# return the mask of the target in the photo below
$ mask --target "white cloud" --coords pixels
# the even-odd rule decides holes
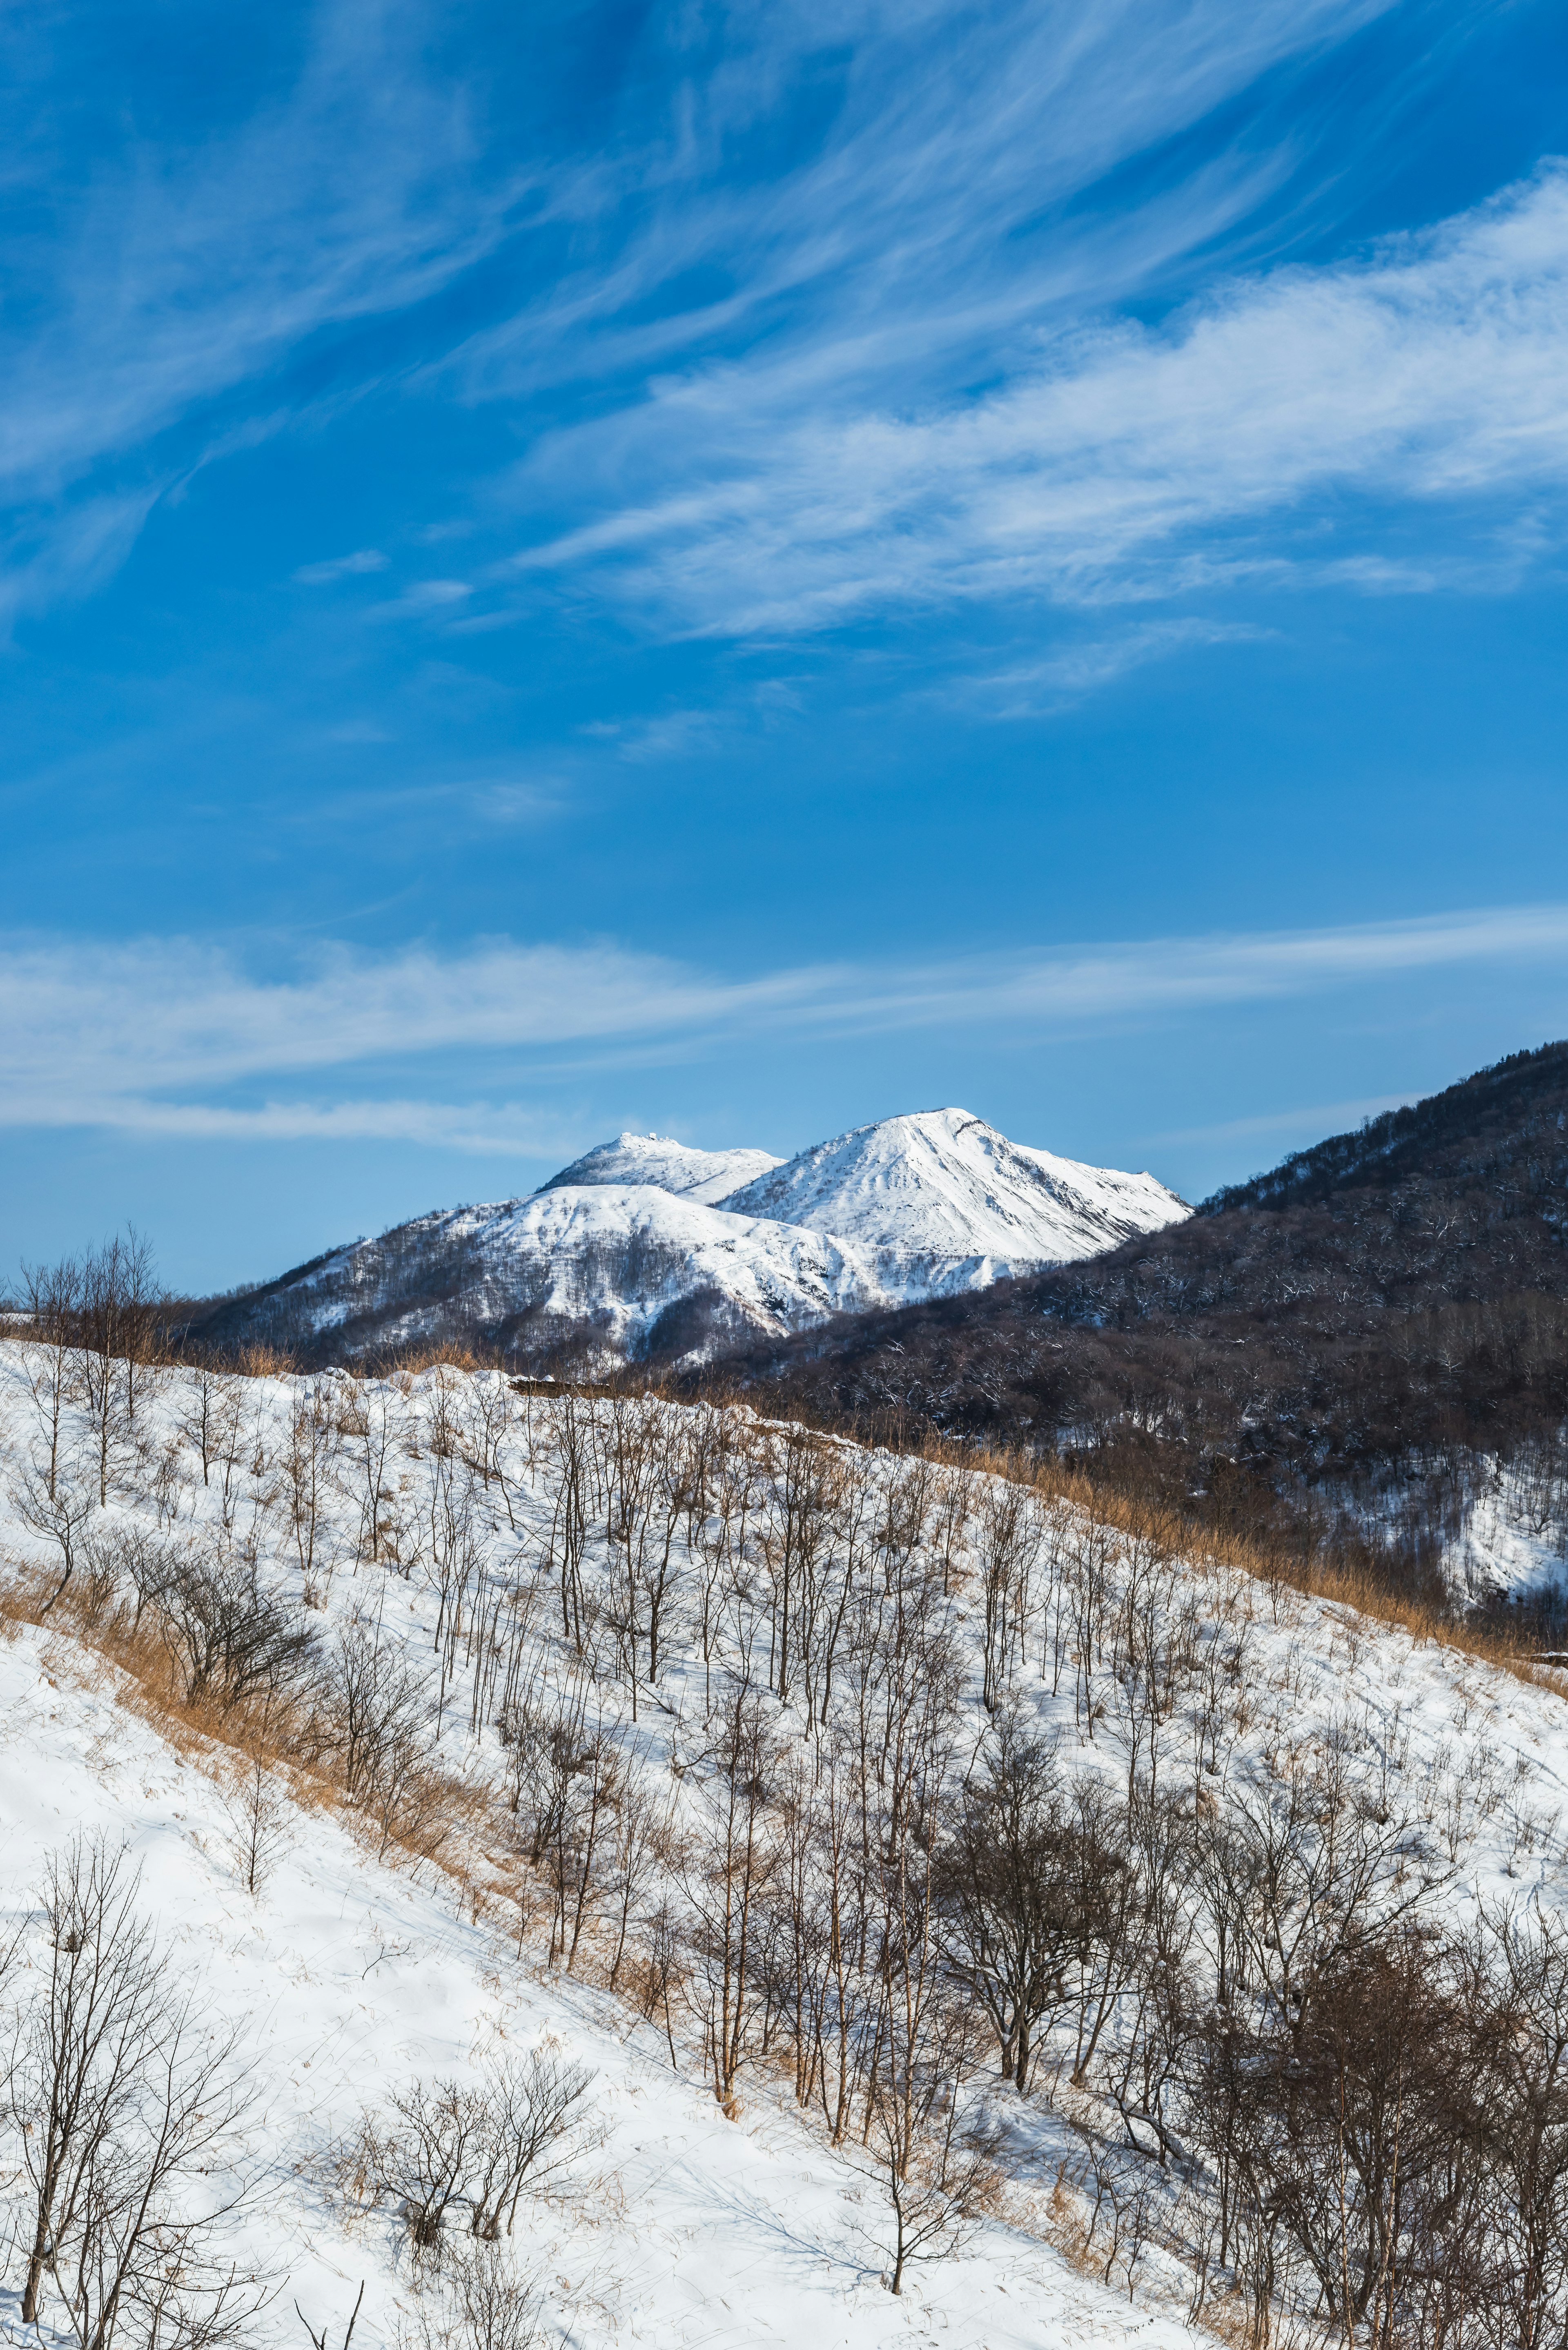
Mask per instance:
[[[472,394],[505,397],[554,380],[628,379],[638,406],[647,383],[765,336],[764,356],[728,378],[736,392],[770,414],[838,400],[854,409],[875,401],[873,387],[964,378],[978,352],[988,373],[1003,369],[1050,304],[1111,301],[1172,258],[1230,230],[1291,159],[1223,154],[1130,217],[1063,224],[1057,210],[1124,162],[1189,129],[1274,68],[1346,37],[1389,10],[1385,0],[1003,0],[980,10],[962,0],[840,5],[731,0],[706,58],[692,19],[673,14],[662,27],[670,112],[557,175],[548,209],[572,234],[567,268],[514,317],[478,335],[455,355]],[[820,125],[801,158],[776,171],[758,133],[803,97]],[[608,426],[608,437],[640,429],[635,413]]]
[[[13,271],[41,289],[0,351],[0,485],[45,552],[17,560],[10,601],[41,602],[91,584],[111,559],[62,510],[88,480],[132,452],[140,483],[170,476],[146,452],[169,427],[202,412],[221,452],[290,421],[288,389],[270,388],[265,416],[235,414],[270,373],[322,329],[413,308],[520,229],[543,229],[557,259],[540,281],[523,244],[514,280],[535,287],[514,315],[446,351],[431,319],[422,386],[472,400],[592,384],[595,423],[539,444],[511,498],[567,517],[522,564],[591,568],[667,627],[713,633],[803,630],[897,602],[1026,591],[1077,596],[1126,591],[1130,571],[1186,528],[1261,511],[1324,480],[1360,479],[1381,462],[1376,422],[1390,343],[1362,332],[1377,301],[1339,299],[1378,270],[1255,279],[1175,329],[1064,339],[1064,323],[1160,288],[1231,240],[1303,159],[1296,142],[1214,153],[1168,188],[1120,204],[1075,203],[1130,160],[1159,150],[1257,84],[1361,30],[1394,0],[1019,0],[976,10],[967,0],[730,2],[701,19],[682,8],[653,12],[636,101],[597,116],[590,151],[531,141],[517,161],[472,92],[435,65],[446,24],[429,5],[327,0],[296,83],[208,142],[104,153],[83,187],[54,186],[36,238],[13,240]],[[505,625],[463,582],[429,581],[380,610],[462,634]],[[331,404],[348,406],[389,362],[344,338]],[[1344,359],[1343,410],[1369,410],[1359,457],[1322,429]],[[1407,336],[1428,412],[1449,343]],[[817,124],[803,152],[757,136],[801,103]],[[369,548],[296,573],[315,586],[380,565]],[[1518,352],[1536,331],[1498,304],[1499,349]],[[1518,373],[1495,386],[1498,412],[1522,413]],[[1540,478],[1543,450],[1516,447],[1521,477]],[[427,526],[426,539],[474,527],[467,518]]]
[[[778,633],[821,628],[870,608],[1032,593],[1087,605],[1303,567],[1383,589],[1407,584],[1382,553],[1325,540],[1292,544],[1293,519],[1323,494],[1456,505],[1568,485],[1568,168],[1555,169],[1431,233],[1396,240],[1370,258],[1319,269],[1286,268],[1231,283],[1158,328],[1127,324],[1047,338],[1033,366],[983,398],[942,400],[913,414],[884,405],[845,415],[776,399],[742,368],[701,370],[658,387],[639,415],[564,435],[536,461],[541,484],[559,470],[646,484],[647,492],[513,559],[514,575],[539,568],[597,569],[612,591],[697,634]]]
[[[1391,1109],[1405,1107],[1419,1098],[1418,1095],[1403,1093],[1352,1099],[1249,1117],[1191,1128],[1172,1129],[1147,1138],[1151,1142],[1163,1145],[1233,1142],[1255,1139],[1274,1141],[1298,1137],[1309,1141],[1352,1128]]]
[[[410,1143],[488,1156],[569,1158],[586,1147],[583,1129],[545,1112],[515,1102],[460,1104],[404,1098],[351,1099],[326,1104],[269,1100],[254,1108],[127,1098],[106,1100],[92,1123],[118,1131],[189,1141],[244,1142],[376,1140]]]
[[[1043,706],[1054,706],[1106,685],[1127,671],[1192,648],[1261,641],[1279,632],[1255,624],[1221,622],[1193,618],[1153,622],[1128,629],[1119,635],[1066,646],[1043,660],[974,678],[965,688],[965,699],[981,701],[994,718],[1021,716]]]
[[[461,604],[474,592],[469,583],[449,578],[431,578],[413,583],[397,598],[371,607],[368,617],[377,619],[427,617],[445,612]]]
[[[342,578],[379,573],[389,567],[389,557],[379,550],[368,547],[339,557],[307,565],[297,569],[293,576],[296,583],[310,586],[332,584]]]
[[[670,710],[644,719],[628,722],[589,721],[576,730],[585,736],[614,744],[621,759],[636,764],[711,750],[724,725],[724,714],[714,708]]]
[[[255,979],[215,947],[157,940],[116,946],[38,942],[0,951],[0,1121],[12,1126],[99,1125],[194,1138],[335,1135],[446,1142],[465,1149],[526,1149],[543,1114],[518,1102],[449,1104],[408,1083],[410,1065],[428,1065],[438,1086],[457,1055],[504,1055],[514,1086],[520,1060],[540,1072],[587,1058],[660,1058],[786,1036],[847,1036],[961,1027],[981,1034],[1046,1035],[1098,1024],[1169,1017],[1202,1006],[1302,995],[1429,970],[1507,962],[1568,968],[1568,905],[1547,905],[1327,930],[1125,942],[918,965],[817,965],[732,980],[606,944],[567,948],[493,941],[450,957],[420,948],[378,961],[337,948],[289,980]],[[311,1082],[325,1099],[234,1099],[286,1075]],[[400,1078],[395,1098],[374,1092],[377,1067]]]
[[[204,142],[133,137],[93,155],[90,172],[63,169],[45,136],[55,92],[24,85],[10,92],[14,194],[30,167],[42,172],[36,202],[18,203],[6,258],[18,294],[9,331],[0,330],[0,494],[49,550],[49,563],[15,600],[43,601],[91,586],[101,572],[101,553],[84,545],[68,501],[77,485],[216,399],[250,385],[322,328],[402,309],[437,291],[497,244],[520,188],[516,171],[492,170],[477,150],[465,91],[431,68],[431,13],[421,7],[330,0],[312,14],[305,63],[293,85]],[[55,71],[67,92],[78,67],[69,45],[82,30],[60,18]],[[218,429],[218,447],[242,446],[258,424],[227,419]]]

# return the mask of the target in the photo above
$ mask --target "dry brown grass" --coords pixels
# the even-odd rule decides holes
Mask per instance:
[[[1123,1532],[1274,1587],[1290,1588],[1313,1598],[1339,1605],[1407,1634],[1411,1639],[1460,1651],[1526,1681],[1562,1694],[1563,1675],[1536,1662],[1525,1639],[1470,1625],[1427,1602],[1392,1590],[1370,1573],[1267,1541],[1196,1529],[1178,1513],[1082,1478],[1054,1464],[1030,1464],[1025,1473],[1015,1455],[972,1461],[1076,1505]]]
[[[295,1801],[305,1810],[331,1814],[379,1857],[438,1865],[469,1897],[483,1896],[490,1873],[473,1839],[489,1811],[484,1794],[432,1763],[410,1783],[403,1809],[389,1829],[349,1803],[312,1698],[223,1705],[188,1700],[182,1692],[171,1657],[145,1617],[140,1626],[124,1605],[99,1606],[71,1586],[47,1607],[57,1578],[9,1558],[0,1579],[0,1634],[16,1639],[26,1626],[44,1627],[72,1644],[68,1666],[62,1648],[60,1667],[144,1722],[179,1754],[221,1780],[239,1761],[258,1762],[286,1776]]]

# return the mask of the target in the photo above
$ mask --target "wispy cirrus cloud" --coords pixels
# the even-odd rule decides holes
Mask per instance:
[[[1042,659],[1002,671],[976,675],[964,688],[964,699],[981,703],[994,718],[1014,717],[1060,704],[1103,687],[1129,671],[1197,648],[1262,641],[1279,632],[1253,623],[1232,623],[1193,617],[1158,621],[1131,627],[1116,635],[1064,646]]]
[[[1215,1005],[1300,997],[1428,971],[1515,963],[1568,973],[1568,905],[1550,904],[1322,930],[1124,941],[923,963],[830,963],[728,977],[604,943],[564,948],[494,941],[452,955],[421,948],[378,959],[331,949],[286,979],[254,977],[229,954],[194,941],[160,941],[109,946],[42,941],[0,952],[0,1121],[11,1126],[98,1126],[192,1139],[367,1138],[514,1152],[580,1140],[537,1104],[480,1084],[464,1102],[443,1098],[445,1076],[461,1055],[465,1069],[504,1066],[505,1087],[582,1066],[709,1055],[792,1036],[826,1038],[971,1029],[978,1035],[1050,1035],[1173,1018]]]
[[[1231,1143],[1255,1139],[1275,1145],[1297,1138],[1314,1141],[1324,1135],[1345,1131],[1365,1120],[1417,1100],[1417,1095],[1407,1093],[1375,1096],[1300,1107],[1193,1128],[1171,1129],[1147,1138],[1150,1142],[1164,1145]]]
[[[335,584],[343,578],[377,574],[388,568],[389,558],[379,549],[365,548],[337,557],[301,567],[293,575],[297,585],[315,586]]]
[[[734,397],[760,409],[874,404],[880,387],[961,380],[981,352],[989,372],[1006,369],[1051,308],[1114,300],[1197,245],[1229,232],[1293,163],[1294,154],[1223,149],[1137,203],[1067,223],[1061,210],[1127,161],[1179,135],[1285,64],[1334,46],[1390,11],[1386,0],[1005,0],[981,10],[966,0],[926,0],[900,9],[872,0],[825,11],[815,0],[735,1],[702,17],[679,10],[650,16],[645,62],[671,101],[652,121],[633,107],[598,150],[557,172],[553,207],[575,230],[567,262],[507,317],[486,326],[440,363],[475,398],[513,398],[568,380],[625,380],[634,411],[619,420],[635,438],[645,391],[713,363]],[[820,125],[805,141],[774,135],[794,109]],[[731,372],[730,362],[754,342],[760,356]]]
[[[438,292],[495,246],[530,176],[525,163],[483,153],[464,79],[431,65],[433,11],[391,0],[327,0],[307,18],[299,69],[239,120],[161,143],[131,130],[132,96],[84,170],[51,152],[47,126],[80,58],[47,56],[58,25],[35,25],[28,73],[11,81],[6,138],[13,197],[31,185],[36,202],[15,204],[7,251],[15,302],[0,340],[0,504],[11,510],[13,537],[37,542],[38,555],[7,561],[10,606],[47,603],[96,584],[109,551],[119,559],[152,498],[190,469],[191,453],[152,455],[159,436],[234,394],[255,402],[263,378],[321,331],[406,309]],[[254,438],[255,418],[231,414],[211,425],[216,452]],[[133,489],[85,488],[123,460],[138,476]],[[116,544],[92,546],[82,515],[109,511]],[[287,422],[287,410],[262,421],[267,433]]]
[[[658,388],[638,417],[583,426],[541,452],[533,469],[541,484],[562,468],[647,491],[512,558],[514,574],[556,570],[597,575],[606,589],[695,635],[771,635],[819,629],[873,610],[1028,594],[1089,605],[1300,574],[1385,589],[1434,585],[1445,564],[1399,567],[1381,550],[1303,529],[1311,501],[1333,494],[1376,505],[1439,504],[1452,519],[1469,503],[1568,489],[1568,168],[1549,166],[1531,182],[1430,233],[1394,240],[1369,258],[1232,279],[1158,327],[1123,323],[1054,333],[1000,389],[915,411],[865,405],[851,414],[778,398],[740,369],[700,369]],[[1479,523],[1484,536],[1501,525],[1491,507]]]
[[[720,634],[801,631],[906,604],[1010,593],[1098,593],[1182,529],[1261,511],[1257,482],[1272,468],[1274,504],[1358,464],[1309,430],[1306,472],[1278,461],[1344,356],[1347,412],[1377,373],[1362,309],[1278,296],[1298,346],[1325,336],[1292,407],[1260,361],[1272,278],[1251,281],[1176,329],[1076,335],[1075,323],[1254,252],[1258,208],[1300,166],[1306,128],[1253,141],[1224,134],[1119,199],[1086,201],[1115,174],[1389,14],[1394,0],[933,0],[651,9],[637,36],[587,10],[581,30],[607,79],[601,112],[547,103],[526,140],[486,87],[487,43],[446,43],[447,19],[421,0],[329,0],[313,15],[295,76],[212,137],[117,146],[67,198],[48,172],[47,228],[14,242],[16,268],[36,292],[0,349],[0,495],[19,517],[10,606],[43,604],[101,579],[140,525],[119,491],[119,538],[86,531],[77,508],[105,467],[134,469],[142,506],[203,457],[160,445],[171,425],[205,419],[208,454],[283,430],[308,397],[278,395],[275,372],[332,328],[338,407],[392,374],[441,399],[514,407],[536,446],[506,489],[513,514],[550,515],[509,572],[416,583],[375,608],[379,619],[473,634],[498,626],[508,585],[545,569],[592,578],[667,630]],[[510,239],[504,293],[427,325],[398,370],[365,327],[421,309]],[[374,548],[304,566],[295,577],[319,586],[380,565]],[[1147,452],[1130,429],[1151,398],[1168,409]],[[13,151],[25,159],[38,104],[20,93]],[[571,78],[572,35],[537,68]],[[479,501],[494,530],[500,491]]]

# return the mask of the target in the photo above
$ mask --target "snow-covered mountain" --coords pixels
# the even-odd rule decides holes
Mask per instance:
[[[541,1192],[577,1187],[641,1185],[706,1204],[717,1203],[729,1193],[761,1178],[784,1163],[772,1154],[753,1148],[708,1152],[663,1137],[623,1132],[615,1141],[601,1144],[549,1179]]]
[[[657,1136],[625,1133],[565,1168],[532,1197],[438,1211],[332,1253],[223,1310],[214,1336],[266,1339],[305,1351],[354,1350],[477,1335],[526,1352],[577,1334],[621,1354],[689,1359],[753,1333],[784,1334],[836,1315],[912,1303],[1096,1253],[1186,1216],[1187,1204],[1150,1176],[1096,1169],[1015,1144],[968,1111],[951,1107],[861,1126],[784,1162],[756,1149],[708,1153]]]
[[[733,1212],[764,1216],[826,1233],[871,1253],[884,1291],[899,1301],[986,1284],[998,1277],[1086,1256],[1181,1218],[1187,1205],[1151,1176],[1096,1168],[1016,1144],[966,1109],[950,1107],[889,1118],[850,1130],[763,1173],[718,1202]]]
[[[335,1253],[285,1283],[281,1295],[297,1301],[315,1330],[340,1329],[352,1342],[373,1326],[382,1344],[449,1334],[455,1313],[470,1326],[512,1333],[515,1325],[582,1326],[628,1352],[667,1351],[694,1322],[680,1310],[703,1299],[702,1331],[783,1330],[884,1302],[869,1262],[815,1231],[714,1209],[649,1184],[553,1185],[529,1198],[438,1212]]]

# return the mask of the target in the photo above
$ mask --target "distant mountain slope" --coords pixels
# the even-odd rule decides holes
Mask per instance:
[[[984,1285],[1002,1275],[1088,1253],[1121,1236],[1190,1212],[1154,1179],[1096,1170],[1016,1146],[969,1113],[949,1108],[858,1128],[785,1164],[757,1149],[707,1153],[657,1137],[624,1134],[565,1169],[532,1198],[435,1212],[326,1255],[257,1291],[215,1306],[197,1326],[208,1340],[229,1347],[261,1340],[312,1359],[429,1341],[484,1341],[527,1361],[591,1350],[659,1360],[697,1359],[754,1336],[779,1337],[830,1318]]]
[[[775,1166],[720,1202],[729,1209],[827,1232],[876,1253],[888,1267],[889,1289],[899,1287],[898,1268],[907,1267],[931,1291],[976,1285],[967,1271],[986,1264],[992,1278],[1036,1265],[1076,1259],[1188,1215],[1188,1205],[1150,1176],[1097,1169],[1015,1144],[966,1109],[947,1107],[858,1127]]]
[[[1281,1208],[1329,1196],[1354,1185],[1388,1189],[1409,1178],[1438,1173],[1513,1188],[1521,1151],[1534,1166],[1560,1167],[1564,1163],[1563,1097],[1568,1079],[1568,1043],[1515,1054],[1430,1097],[1384,1113],[1359,1127],[1293,1154],[1272,1170],[1220,1191],[1203,1206],[1207,1215],[1246,1207]]]
[[[216,1317],[213,1336],[261,1336],[293,1352],[335,1356],[450,1338],[530,1349],[530,1340],[558,1347],[575,1333],[622,1354],[685,1353],[760,1331],[779,1333],[885,1299],[867,1265],[826,1235],[720,1211],[648,1184],[551,1188],[526,1199],[436,1212],[327,1255]]]
[[[546,1192],[565,1188],[606,1185],[646,1185],[705,1204],[716,1204],[739,1187],[750,1183],[784,1163],[772,1154],[753,1148],[709,1152],[659,1136],[623,1132],[615,1141],[601,1144],[550,1179],[540,1190]]]
[[[1294,1156],[1271,1173],[1217,1195],[1194,1215],[1083,1262],[752,1348],[735,1367],[786,1404],[841,1421],[885,1415],[997,1439],[1056,1444],[1162,1486],[1179,1504],[1246,1524],[1282,1507],[1354,1529],[1417,1574],[1449,1552],[1482,1485],[1506,1462],[1534,1481],[1543,1523],[1559,1523],[1568,1546],[1568,1043],[1508,1059],[1432,1097]]]

